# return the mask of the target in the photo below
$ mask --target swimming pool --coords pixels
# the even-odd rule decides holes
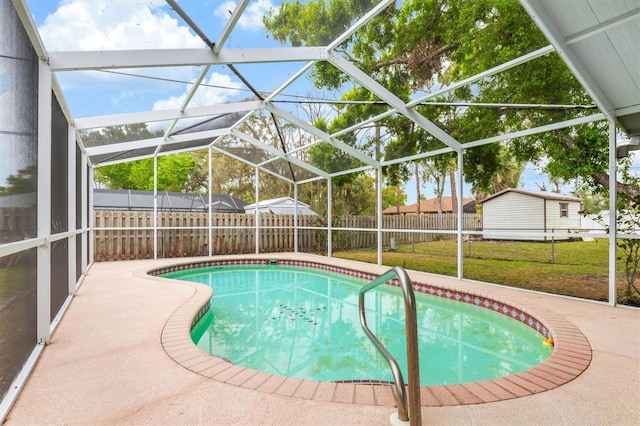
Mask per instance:
[[[248,368],[280,375],[322,381],[364,383],[381,383],[392,379],[388,366],[361,330],[358,317],[358,289],[376,276],[371,274],[311,263],[278,261],[278,267],[267,259],[217,263],[200,270],[182,266],[171,272],[164,271],[163,277],[192,281],[212,286],[215,294],[211,301],[211,310],[192,328],[192,336],[202,350]],[[552,349],[541,342],[551,334],[538,320],[515,308],[486,298],[415,283],[418,314],[422,385],[466,383],[511,375],[538,365],[548,357]],[[367,307],[376,307],[377,311],[367,312],[368,324],[404,368],[404,329],[402,296],[398,288],[391,285],[381,287],[368,294]]]

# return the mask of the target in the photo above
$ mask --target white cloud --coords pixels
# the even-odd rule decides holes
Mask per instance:
[[[241,83],[232,80],[230,76],[213,72],[204,83],[215,87],[210,87],[202,86],[197,90],[196,94],[189,104],[189,107],[194,107],[212,105],[228,102],[231,97],[238,93],[238,89],[242,87]],[[153,106],[153,110],[175,109],[180,107],[185,99],[191,86],[185,88],[184,93],[178,96],[172,96],[166,99],[156,101]]]
[[[46,48],[51,51],[93,51],[123,49],[196,48],[205,46],[204,42],[183,23],[168,14],[166,2],[161,0],[148,0],[143,3],[123,1],[97,0],[92,1],[66,0],[60,3],[56,9],[45,18],[39,29]],[[184,66],[123,70],[127,73],[160,78],[166,80],[153,80],[92,71],[68,72],[60,73],[58,77],[64,91],[73,90],[75,95],[71,103],[79,116],[87,115],[83,108],[90,100],[86,93],[100,93],[99,105],[112,105],[120,112],[136,111],[142,102],[148,104],[159,97],[167,97],[167,93],[180,93],[186,86],[179,81],[191,81],[198,72],[198,67]]]
[[[204,44],[197,35],[192,34],[186,26],[180,26],[178,21],[170,16],[159,7],[165,2],[151,1],[141,4],[130,2],[97,1],[87,2],[73,0],[62,3],[55,12],[49,15],[39,29],[47,49],[52,51],[69,50],[102,50],[125,49],[182,48],[204,47]]]
[[[269,0],[258,0],[248,5],[238,21],[238,27],[244,30],[251,31],[258,31],[264,28],[262,21],[262,17],[269,12],[270,9],[273,8],[273,3]],[[231,16],[230,12],[234,11],[236,7],[236,2],[230,0],[226,0],[214,12],[215,16],[222,18],[226,22]]]

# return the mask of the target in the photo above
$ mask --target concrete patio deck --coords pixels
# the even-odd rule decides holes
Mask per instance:
[[[134,424],[289,425],[387,425],[395,407],[338,403],[270,394],[210,379],[189,370],[174,361],[163,348],[161,337],[165,326],[178,310],[191,299],[196,290],[189,284],[145,277],[141,271],[190,260],[186,259],[158,260],[98,263],[93,266],[45,350],[5,422],[9,425],[65,424]],[[481,404],[422,408],[423,424],[573,424],[578,425],[595,424],[640,425],[640,311],[502,288],[480,283],[465,282],[423,274],[412,274],[426,281],[439,281],[486,293],[496,292],[557,313],[577,327],[588,339],[592,349],[592,360],[587,370],[573,380],[554,389],[523,397]],[[309,260],[318,257],[297,255]],[[331,259],[332,263],[342,263],[340,259]]]

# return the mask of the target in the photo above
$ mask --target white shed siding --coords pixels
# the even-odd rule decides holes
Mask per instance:
[[[513,237],[508,237],[490,233],[491,230],[510,231],[524,230],[528,231],[543,230],[544,222],[544,200],[541,198],[533,197],[518,193],[513,192],[509,192],[485,202],[482,206],[484,238],[491,239],[513,239]]]
[[[508,190],[488,199],[482,203],[484,239],[492,239],[545,240],[545,237],[502,235],[490,231],[515,232],[521,231],[532,232],[540,232],[549,231],[566,232],[570,230],[580,229],[580,214],[581,202],[577,199],[558,199],[557,194],[531,193],[524,193],[517,190]],[[560,203],[568,203],[568,217],[560,217]]]
[[[547,231],[553,231],[551,230],[566,232],[570,230],[581,229],[581,218],[579,213],[581,206],[579,202],[556,200],[551,200],[547,199]],[[568,203],[568,217],[560,217],[560,203]]]

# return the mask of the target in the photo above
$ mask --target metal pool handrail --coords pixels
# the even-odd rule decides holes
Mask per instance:
[[[393,393],[398,407],[398,419],[402,421],[409,420],[410,426],[421,425],[420,390],[419,361],[417,331],[417,322],[415,297],[410,279],[406,271],[400,267],[394,267],[370,283],[362,287],[359,292],[359,312],[361,327],[387,361],[394,377]],[[397,362],[367,326],[365,310],[365,293],[381,284],[385,283],[395,277],[399,279],[404,296],[407,357],[407,364],[409,395],[409,403],[407,408],[407,394],[402,373]]]

